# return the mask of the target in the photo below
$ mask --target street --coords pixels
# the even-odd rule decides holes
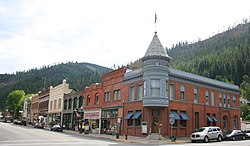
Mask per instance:
[[[26,126],[13,125],[12,123],[0,123],[0,146],[50,146],[48,145],[57,146],[63,146],[67,145],[82,146],[84,145],[89,146],[115,146],[117,145],[122,146],[126,146],[130,145],[137,146],[144,145],[142,144],[130,143],[126,142],[122,142],[109,139],[102,138],[88,137],[83,135],[73,134],[61,132],[52,132],[48,130],[44,129],[36,129],[32,127]],[[195,143],[173,144],[166,144],[161,146],[172,146],[176,145],[183,146],[205,146],[209,145],[224,146],[239,146],[237,145],[245,146],[249,146],[249,144],[250,140],[247,140],[243,141],[225,141],[221,142],[199,143]]]

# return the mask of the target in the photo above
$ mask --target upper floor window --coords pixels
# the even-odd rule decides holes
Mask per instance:
[[[81,95],[79,98],[79,104],[78,108],[82,108],[83,104],[83,97]]]
[[[198,103],[198,89],[196,88],[194,88],[194,103]]]
[[[57,100],[54,100],[54,109],[58,108],[56,107],[57,105]]]
[[[51,101],[50,104],[50,110],[52,110],[53,105],[53,101]]]
[[[64,110],[68,109],[67,108],[67,102],[68,104],[67,100],[64,100]]]
[[[61,108],[61,101],[62,103],[61,98],[59,98],[58,103],[58,108]]]
[[[86,105],[90,105],[91,101],[91,99],[90,94],[88,97],[87,95],[87,100]]]
[[[160,80],[158,79],[152,79],[150,82],[150,86],[151,92],[150,90],[151,96],[155,97],[159,97],[160,95]]]
[[[226,107],[226,95],[224,93],[223,97],[224,95],[223,99],[224,97],[224,107]]]
[[[143,88],[142,84],[138,84],[140,85],[137,85],[136,98],[136,100],[142,100],[143,94]]]
[[[175,99],[175,88],[174,84],[170,84],[170,99],[173,100]]]
[[[228,102],[226,103],[228,103],[228,107],[230,107],[230,97],[231,96],[227,95]]]
[[[71,109],[72,107],[72,99],[70,97],[68,105],[68,109]]]
[[[209,95],[208,91],[205,92],[206,98],[206,105],[209,105]]]
[[[213,107],[215,103],[214,98],[214,91],[211,91],[211,104]]]
[[[236,98],[237,97],[233,96],[233,108],[236,108]]]
[[[106,102],[110,102],[110,92],[105,92],[104,95],[104,101]]]
[[[99,96],[100,95],[96,95],[95,98],[95,104],[99,104],[100,103]]]
[[[220,103],[220,108],[222,105],[222,93],[220,93],[219,97]]]
[[[133,101],[134,99],[134,86],[131,86],[129,90],[129,101]]]
[[[77,97],[74,97],[73,104],[73,109],[76,109],[77,107]]]
[[[168,97],[168,80],[166,80],[166,88],[165,97]]]
[[[182,85],[180,87],[180,98],[181,100],[185,100],[186,92],[185,91],[185,87],[186,86]]]
[[[115,90],[114,93],[114,101],[119,100],[121,99],[120,92],[120,88],[119,90]]]

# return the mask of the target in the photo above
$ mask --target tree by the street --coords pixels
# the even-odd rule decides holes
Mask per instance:
[[[20,108],[19,103],[21,99],[25,96],[25,92],[22,90],[15,90],[11,92],[10,92],[7,98],[7,103],[8,109],[9,111],[13,111],[14,115],[14,118],[17,118],[17,114]]]

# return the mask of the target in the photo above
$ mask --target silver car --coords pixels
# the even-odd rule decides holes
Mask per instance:
[[[195,132],[190,135],[191,142],[193,142],[193,143],[197,141],[203,141],[207,143],[208,142],[211,140],[217,140],[218,142],[222,141],[223,137],[223,136],[222,132],[220,128],[215,126],[211,126],[207,127],[202,127]]]

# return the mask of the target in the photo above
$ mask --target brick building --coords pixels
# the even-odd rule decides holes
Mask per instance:
[[[239,103],[240,94],[238,86],[229,84],[208,78],[174,69],[170,67],[170,58],[161,44],[156,32],[142,60],[143,62],[143,68],[128,72],[124,76],[124,86],[122,91],[124,100],[123,113],[124,111],[124,121],[122,127],[125,133],[132,135],[143,136],[152,133],[159,133],[164,136],[172,134],[179,136],[186,136],[191,134],[196,129],[202,126],[207,126],[214,125],[219,126],[223,129],[240,129],[240,101]],[[170,118],[171,117],[175,119],[171,131],[171,126],[169,122]],[[141,124],[146,125],[146,130],[142,128]]]

